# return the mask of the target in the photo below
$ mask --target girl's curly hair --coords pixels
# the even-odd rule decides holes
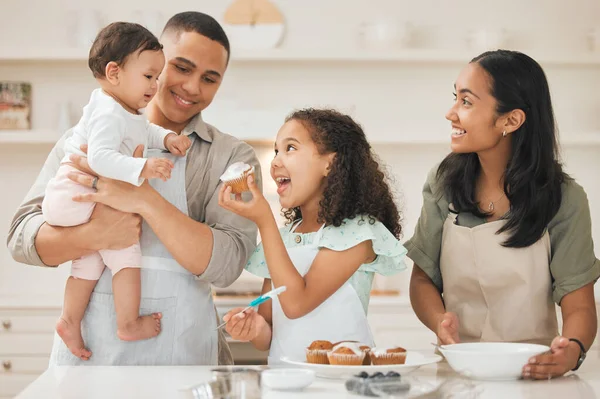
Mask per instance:
[[[323,198],[320,203],[318,222],[339,227],[346,218],[351,219],[359,215],[368,215],[371,224],[377,220],[384,224],[396,238],[400,238],[402,233],[401,216],[395,203],[386,174],[381,169],[377,158],[373,153],[361,126],[350,117],[334,110],[308,108],[292,112],[286,119],[286,122],[293,120],[299,122],[308,130],[320,154],[336,153],[327,178]],[[302,217],[300,207],[281,210],[288,223],[292,223]]]

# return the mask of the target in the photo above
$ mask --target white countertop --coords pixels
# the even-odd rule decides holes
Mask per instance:
[[[11,309],[62,309],[62,295],[49,296],[45,295],[35,296],[37,295],[26,295],[10,296],[0,295],[0,308]],[[370,305],[375,306],[410,306],[410,301],[407,295],[372,295],[370,298]],[[214,302],[216,306],[230,307],[245,306],[251,301],[256,298],[255,296],[237,295],[227,295],[223,296],[214,296]]]
[[[176,399],[186,397],[181,389],[210,380],[210,366],[136,367],[83,367],[56,367],[48,370],[20,394],[16,399],[106,399],[136,398],[151,399]],[[553,398],[586,399],[600,397],[600,358],[595,354],[589,358],[579,371],[558,379],[547,381],[473,382],[472,389],[481,392],[477,399],[540,399]],[[286,392],[263,389],[262,399],[341,398],[359,398],[346,391],[343,380],[330,380],[318,378],[311,386],[300,392]],[[443,381],[458,376],[443,362],[436,365],[426,366],[406,376],[411,378],[437,385]],[[456,397],[471,397],[460,395]]]

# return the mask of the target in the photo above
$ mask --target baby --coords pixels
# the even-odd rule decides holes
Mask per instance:
[[[56,175],[48,184],[42,207],[46,223],[55,226],[71,226],[87,223],[93,211],[95,204],[71,201],[74,195],[95,191],[71,181],[66,175],[77,170],[68,162],[71,154],[85,155],[80,148],[87,144],[87,157],[90,166],[98,175],[138,185],[151,178],[169,179],[173,165],[171,161],[163,158],[134,158],[133,153],[137,146],[165,149],[178,156],[184,156],[191,143],[188,138],[150,123],[140,110],[146,107],[157,91],[157,80],[165,64],[162,46],[153,34],[139,24],[116,22],[105,27],[97,36],[91,48],[88,64],[101,88],[94,90],[79,122],[72,130],[73,134],[64,141],[65,156]],[[141,254],[139,243],[121,250],[102,250],[73,261],[70,276],[67,280],[62,314],[56,325],[56,331],[73,354],[86,361],[92,353],[85,348],[81,331],[81,323],[92,292],[106,265],[112,270],[114,299],[117,318],[117,334],[120,339],[130,341],[147,339],[159,335],[161,314],[139,315],[141,288],[140,276]]]

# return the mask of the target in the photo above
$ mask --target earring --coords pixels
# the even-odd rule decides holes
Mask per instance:
[[[505,137],[507,136],[507,132],[505,131],[503,131],[502,136]]]

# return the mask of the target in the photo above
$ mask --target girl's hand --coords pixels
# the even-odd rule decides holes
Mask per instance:
[[[437,332],[437,336],[439,340],[441,345],[446,345],[458,343],[460,342],[458,334],[459,328],[459,322],[458,318],[456,314],[452,312],[448,312],[443,314],[439,321]]]
[[[222,319],[227,322],[225,327],[227,332],[230,334],[233,339],[244,342],[251,341],[257,337],[262,328],[268,326],[264,318],[254,310],[253,307],[238,315],[238,313],[245,308],[235,308],[228,312]]]
[[[227,186],[223,184],[219,192],[219,205],[224,208],[254,222],[259,227],[267,221],[273,219],[272,212],[270,206],[256,185],[253,177],[251,174],[247,179],[248,185],[253,198],[249,202],[244,202],[240,194],[236,194],[234,199],[231,198],[231,187]]]
[[[575,367],[579,358],[581,349],[577,343],[569,341],[566,337],[558,336],[551,342],[551,351],[531,358],[528,364],[523,367],[523,378],[530,379],[549,379],[559,377],[571,370]]]

